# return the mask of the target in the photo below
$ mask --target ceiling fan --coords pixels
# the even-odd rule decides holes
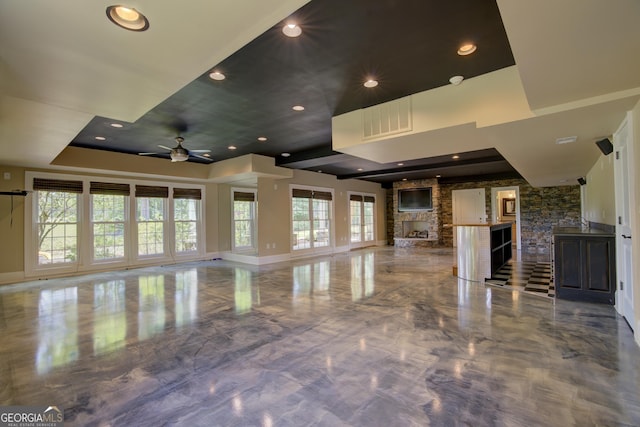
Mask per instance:
[[[212,150],[189,150],[183,147],[182,145],[184,138],[180,137],[176,137],[175,140],[177,142],[177,146],[173,148],[168,147],[163,145],[158,145],[161,149],[169,150],[172,163],[173,162],[180,162],[188,160],[190,156],[209,161],[214,161],[210,158],[197,153],[208,153]],[[156,155],[160,153],[148,152],[142,152],[138,155]]]

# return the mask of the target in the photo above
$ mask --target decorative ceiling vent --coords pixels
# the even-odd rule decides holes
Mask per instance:
[[[411,109],[410,96],[378,105],[363,109],[363,138],[364,140],[411,131],[412,130]]]

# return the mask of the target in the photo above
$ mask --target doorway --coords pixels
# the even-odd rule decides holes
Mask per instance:
[[[491,189],[491,201],[492,220],[497,223],[508,222],[512,222],[512,241],[516,247],[517,252],[521,250],[520,205],[519,186],[510,186],[508,187],[495,187]]]

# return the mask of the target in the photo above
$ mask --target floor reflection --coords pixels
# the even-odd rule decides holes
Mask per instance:
[[[52,368],[57,367],[78,359],[78,310],[77,306],[78,298],[78,287],[71,287],[57,290],[42,290],[39,295],[38,316],[38,332],[39,342],[36,357],[36,366],[38,374],[48,373]]]
[[[126,305],[125,292],[126,288],[124,280],[116,280],[94,284],[94,303],[93,312],[94,316],[93,333],[93,344],[94,354],[99,354],[117,349],[123,347],[126,342],[127,325],[126,316]]]
[[[177,329],[190,324],[197,320],[198,314],[198,277],[196,268],[182,272],[175,272],[175,322]]]
[[[351,285],[352,299],[354,302],[373,296],[375,289],[375,255],[372,251],[368,253],[362,254],[351,257]]]
[[[139,277],[139,300],[138,323],[138,339],[143,340],[147,339],[163,331],[165,324],[165,300],[164,275],[156,275],[152,276],[143,276]]]
[[[255,293],[253,292],[252,283],[252,272],[243,268],[234,268],[234,290],[235,312],[238,314],[243,314],[251,311],[254,304],[259,304],[260,297],[259,296],[259,287],[255,285]]]
[[[312,299],[317,300],[330,299],[330,265],[329,261],[321,261],[319,262],[296,266],[293,267],[293,288],[292,293],[293,303],[297,305],[305,302],[308,303]]]

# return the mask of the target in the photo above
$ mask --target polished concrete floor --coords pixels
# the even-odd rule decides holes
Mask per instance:
[[[640,352],[628,327],[611,306],[561,301],[453,278],[451,249],[397,249],[385,247],[258,267],[222,261],[211,261],[28,283],[0,287],[0,405],[57,405],[65,410],[65,425],[98,426],[456,426],[640,426]]]

